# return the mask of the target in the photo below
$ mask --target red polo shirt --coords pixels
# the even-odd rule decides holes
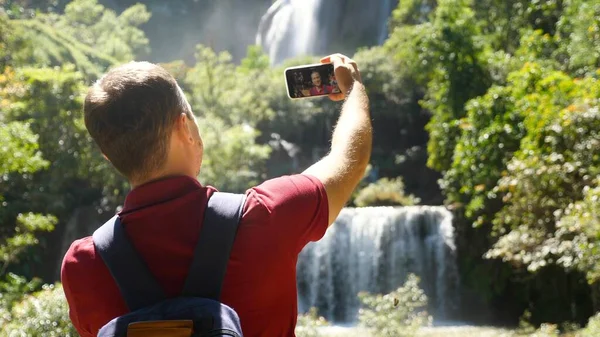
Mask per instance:
[[[245,336],[287,337],[294,336],[297,312],[296,265],[298,254],[309,241],[319,240],[325,233],[328,223],[328,201],[323,185],[314,176],[294,175],[272,179],[246,192],[247,198],[237,236],[233,246],[222,290],[221,301],[234,308],[239,315]],[[169,297],[176,296],[181,292],[199,235],[208,198],[216,189],[201,186],[197,180],[187,177],[172,177],[142,185],[129,192],[120,215],[127,235]],[[115,317],[126,314],[128,310],[115,283],[101,258],[96,252],[91,236],[73,242],[64,258],[61,276],[65,293],[70,309],[70,318],[82,337],[96,336],[98,330]]]

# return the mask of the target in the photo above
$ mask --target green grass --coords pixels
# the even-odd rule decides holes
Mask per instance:
[[[454,327],[440,327],[424,328],[418,333],[417,337],[517,337],[518,335],[513,331],[499,328],[487,327],[456,326]],[[320,328],[321,337],[373,337],[367,330],[356,328],[326,327],[328,328]]]
[[[517,337],[516,332],[504,329],[489,327],[479,327],[465,326],[463,327],[459,326],[457,327],[445,327],[423,328],[418,335],[420,337],[442,337],[440,336],[449,337]]]

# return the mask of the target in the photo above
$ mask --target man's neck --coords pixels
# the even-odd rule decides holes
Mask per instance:
[[[179,176],[188,176],[194,179],[198,179],[196,178],[198,177],[187,174],[179,172],[163,172],[163,173],[151,175],[151,176],[141,179],[133,180],[129,180],[130,186],[131,184],[131,189],[134,189],[140,186],[153,182]]]

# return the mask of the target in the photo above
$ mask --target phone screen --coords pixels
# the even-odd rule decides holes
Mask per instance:
[[[289,97],[293,99],[325,96],[329,94],[341,92],[336,81],[334,71],[333,64],[320,64],[318,65],[311,65],[289,68],[285,70],[286,83]]]

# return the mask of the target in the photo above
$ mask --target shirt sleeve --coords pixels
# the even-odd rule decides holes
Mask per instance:
[[[258,186],[253,188],[248,192],[248,196],[256,199],[266,208],[269,215],[269,222],[279,229],[279,239],[284,239],[295,249],[295,253],[299,253],[308,242],[321,240],[328,227],[328,216],[329,212],[326,192],[322,183],[317,178],[307,175],[299,174],[271,179]]]
[[[83,328],[80,324],[78,317],[79,309],[77,300],[78,296],[73,292],[77,291],[72,287],[76,285],[77,281],[75,280],[77,273],[77,256],[79,251],[79,247],[83,240],[76,240],[70,247],[63,260],[61,268],[61,282],[69,308],[69,316],[73,325],[81,337],[94,337],[95,335],[88,330]]]

